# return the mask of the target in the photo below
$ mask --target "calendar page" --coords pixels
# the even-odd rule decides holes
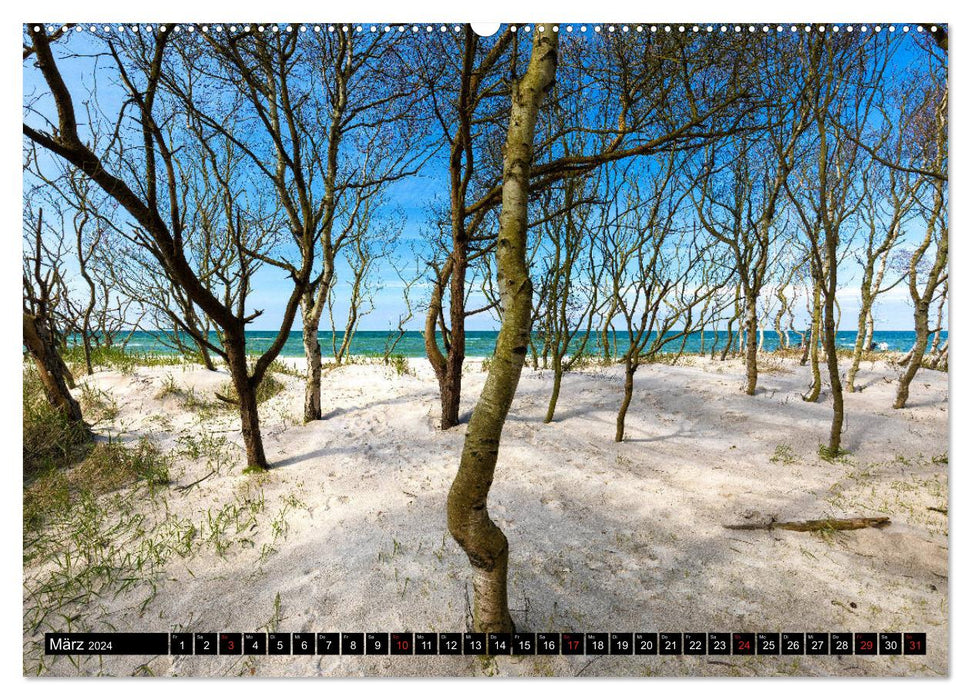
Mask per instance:
[[[216,22],[28,22],[22,26],[23,675],[30,676],[358,677],[939,676],[949,675],[949,487],[948,26],[943,23],[706,23]]]

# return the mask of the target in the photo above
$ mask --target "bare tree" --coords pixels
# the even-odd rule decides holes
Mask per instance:
[[[570,91],[583,95],[588,88],[597,90],[596,110],[587,99],[585,121],[579,130],[589,135],[580,151],[565,153],[555,146],[561,141],[554,129],[548,137],[537,141],[531,191],[535,195],[564,179],[590,172],[606,164],[672,150],[691,150],[740,129],[743,121],[755,110],[746,91],[724,74],[707,69],[729,47],[658,35],[619,35],[569,43],[563,51],[561,72],[569,76],[567,92],[558,94],[558,102],[569,99]],[[500,122],[504,113],[493,106],[505,94],[502,77],[491,74],[502,67],[515,72],[517,50],[509,29],[493,42],[488,51],[482,51],[471,28],[466,28],[460,70],[446,84],[458,87],[456,114],[451,121],[440,115],[450,152],[450,218],[453,242],[448,257],[433,266],[438,272],[426,319],[425,349],[440,381],[443,430],[457,424],[464,350],[465,289],[463,278],[471,259],[489,252],[490,238],[477,232],[501,200],[502,182],[499,169],[482,167],[480,161],[497,165],[496,147],[478,146],[493,157],[476,160],[478,143],[471,134],[486,134]],[[443,302],[445,290],[450,289],[450,328],[444,329]],[[437,115],[444,114],[439,94],[445,87],[430,88]],[[443,355],[435,341],[435,327],[442,328],[447,351]],[[631,55],[643,56],[644,61],[630,62]],[[450,123],[459,124],[453,136]],[[503,59],[507,46],[512,58]]]
[[[499,161],[489,150],[500,129],[502,104],[509,88],[504,84],[501,68],[508,60],[506,54],[516,34],[508,27],[489,47],[467,24],[459,37],[446,36],[438,41],[446,42],[436,56],[460,56],[458,63],[436,64],[437,59],[420,52],[418,56],[418,73],[426,82],[432,112],[448,151],[449,201],[442,228],[448,241],[443,247],[444,257],[430,263],[434,273],[432,294],[426,313],[424,341],[426,353],[438,380],[441,406],[440,426],[444,430],[458,425],[465,346],[465,325],[469,317],[485,309],[466,309],[468,268],[490,252],[494,239],[481,229],[492,213],[490,206],[469,212],[470,198],[477,196],[483,180],[492,183],[499,175]],[[454,102],[446,97],[457,87]],[[444,311],[447,292],[448,314]],[[440,334],[443,347],[437,343]]]
[[[948,89],[946,79],[946,36],[943,47],[926,45],[925,50],[932,78],[923,85],[917,107],[920,113],[913,130],[915,144],[912,149],[914,164],[909,167],[923,171],[921,191],[930,195],[930,203],[921,207],[918,215],[924,224],[924,235],[912,252],[906,274],[907,287],[914,307],[915,344],[905,370],[900,379],[893,407],[898,409],[905,407],[909,397],[910,385],[922,364],[931,331],[929,327],[930,308],[936,297],[944,297],[948,277],[948,220],[947,203],[948,139]]]
[[[599,184],[577,178],[563,181],[562,208],[550,195],[541,199],[543,237],[551,249],[541,281],[545,294],[537,304],[544,329],[544,368],[549,354],[553,372],[553,386],[544,422],[549,423],[553,421],[564,375],[584,356],[599,305],[598,296],[600,278],[603,268],[596,263],[592,229],[599,226],[607,210],[601,206],[599,217],[590,202],[582,203],[587,191],[596,192]]]
[[[228,37],[201,31],[208,54],[196,45],[180,44],[181,57],[186,66],[201,60],[209,67],[205,81],[180,79],[174,72],[168,85],[204,127],[230,138],[275,191],[300,255],[299,261],[289,262],[271,255],[264,262],[278,267],[301,288],[300,304],[307,369],[304,409],[305,421],[321,418],[321,350],[318,336],[321,316],[331,302],[337,256],[355,228],[360,207],[390,183],[414,173],[423,156],[420,148],[414,149],[410,131],[419,121],[405,119],[418,94],[407,84],[396,52],[403,39],[397,34],[356,35],[348,26],[333,32],[280,31],[279,27],[258,25]],[[237,119],[269,143],[254,143],[221,116],[202,89],[204,85],[229,95],[228,100],[237,105]],[[313,271],[305,284],[301,273],[306,266]]]
[[[934,331],[931,339],[930,354],[937,357],[942,351],[942,346],[941,344],[946,325],[946,313],[948,298],[948,280],[945,278],[941,285],[941,289],[938,298],[938,304],[936,314],[936,321]],[[944,340],[945,349],[948,341]]]
[[[488,515],[487,500],[493,478],[503,426],[515,393],[525,359],[530,330],[532,285],[526,263],[527,243],[527,217],[535,131],[541,103],[553,84],[556,75],[558,36],[551,25],[539,25],[534,35],[531,55],[525,74],[512,88],[512,103],[504,152],[502,202],[496,250],[499,292],[502,300],[502,321],[495,352],[485,384],[468,426],[459,468],[448,496],[448,523],[450,532],[466,553],[473,568],[473,623],[476,630],[482,632],[511,632],[515,628],[508,607],[507,584],[508,540]]]
[[[378,291],[373,278],[374,269],[390,256],[397,242],[401,229],[400,217],[391,216],[380,220],[377,212],[384,204],[383,199],[369,198],[355,218],[355,226],[344,249],[347,266],[350,271],[350,293],[345,324],[339,346],[336,332],[332,332],[333,355],[338,366],[349,356],[353,340],[362,318],[374,309],[373,294]],[[334,327],[333,299],[328,302],[328,309],[332,327]]]
[[[35,214],[29,207],[25,212],[25,250],[23,266],[23,342],[37,369],[48,402],[69,421],[88,433],[88,429],[83,420],[80,405],[70,392],[73,377],[58,351],[60,332],[55,323],[55,308],[62,303],[67,293],[63,273],[63,249],[57,236],[58,245],[53,249],[44,243],[44,229],[43,210],[39,209]]]
[[[41,120],[48,128],[23,123],[24,136],[83,172],[120,206],[133,221],[132,240],[149,251],[172,281],[203,311],[220,330],[222,346],[237,394],[249,470],[262,470],[268,467],[259,428],[256,389],[282,348],[296,313],[300,296],[311,275],[311,260],[305,259],[293,269],[294,288],[284,307],[280,331],[267,350],[248,368],[245,329],[260,313],[245,309],[246,293],[217,297],[186,255],[185,188],[179,173],[190,164],[179,162],[179,152],[186,141],[208,145],[209,139],[197,139],[191,128],[178,132],[171,123],[171,106],[162,120],[156,119],[156,104],[167,100],[161,85],[168,72],[166,61],[174,25],[162,25],[155,31],[114,35],[103,40],[117,78],[128,96],[114,120],[116,137],[99,155],[91,149],[79,132],[74,99],[59,70],[46,29],[42,23],[28,33],[32,51],[56,109],[56,122],[32,110],[32,118]],[[247,277],[257,259],[252,253],[249,222],[240,217],[228,217],[220,223],[238,263],[243,293]],[[127,147],[123,126],[130,117],[136,123],[138,151]],[[225,179],[220,181],[225,203],[231,206],[239,185]],[[312,247],[315,231],[305,226],[298,232],[305,247]],[[190,124],[200,115],[190,112],[184,115]],[[166,80],[170,88],[176,81]]]
[[[704,51],[687,52],[684,41],[671,40],[666,47],[655,46],[653,37],[604,39],[603,52],[618,61],[600,74],[604,91],[613,85],[619,92],[616,103],[607,100],[617,127],[602,127],[608,145],[601,150],[599,137],[585,153],[556,157],[538,164],[534,141],[539,103],[554,81],[560,36],[548,25],[540,25],[535,33],[529,65],[522,79],[512,85],[512,105],[503,157],[502,184],[493,186],[472,205],[462,208],[471,217],[501,202],[496,255],[502,322],[487,380],[468,426],[460,466],[448,498],[449,530],[468,555],[473,568],[475,629],[482,631],[510,631],[513,626],[507,603],[508,540],[488,516],[487,501],[497,459],[501,433],[528,351],[533,290],[527,267],[528,198],[566,177],[587,173],[603,165],[633,157],[694,150],[727,133],[734,133],[753,108],[740,103],[745,96],[732,81],[706,71],[712,56]],[[713,127],[713,118],[731,110],[737,117]],[[644,65],[630,66],[625,57],[645,54]]]
[[[816,161],[804,169],[798,191],[787,182],[786,190],[806,234],[813,276],[821,292],[823,317],[821,342],[826,356],[833,407],[833,415],[828,442],[819,450],[823,456],[834,457],[841,453],[841,439],[844,420],[844,404],[836,342],[837,314],[837,292],[839,284],[840,246],[848,247],[852,232],[850,224],[858,212],[861,200],[860,182],[866,163],[862,149],[845,136],[847,129],[834,128],[833,122],[851,124],[858,130],[867,120],[874,98],[873,85],[877,84],[887,61],[887,52],[873,51],[876,40],[808,35],[802,45],[808,105],[811,109],[812,155]]]
[[[872,350],[874,326],[873,309],[880,295],[892,289],[904,279],[903,275],[885,286],[884,281],[888,262],[903,239],[902,233],[910,209],[913,203],[913,188],[908,182],[911,176],[891,169],[885,169],[886,183],[879,182],[880,172],[873,172],[872,177],[865,177],[863,184],[864,191],[861,212],[866,239],[864,245],[856,257],[862,271],[860,290],[861,304],[858,316],[857,333],[851,364],[846,380],[846,388],[851,393],[856,391],[855,380],[863,354]]]
[[[101,232],[104,245],[94,251],[101,273],[98,280],[103,284],[108,284],[132,306],[137,306],[139,310],[131,326],[131,332],[138,328],[147,333],[158,343],[183,357],[196,359],[208,370],[217,371],[214,355],[209,346],[212,323],[206,315],[200,312],[182,288],[172,282],[148,250],[128,238],[125,222],[117,226],[109,219]],[[186,239],[194,244],[194,237],[190,235]]]
[[[624,391],[616,421],[615,442],[624,441],[626,415],[632,400],[635,374],[643,362],[650,362],[659,354],[680,341],[680,354],[689,335],[694,332],[702,316],[695,316],[696,308],[708,302],[734,272],[734,268],[728,265],[727,274],[716,275],[717,267],[710,258],[713,246],[702,241],[695,227],[680,223],[686,213],[684,205],[693,184],[685,174],[685,160],[672,153],[652,171],[629,178],[626,184],[628,201],[624,214],[604,230],[601,252],[612,287],[619,291],[616,303],[625,324],[627,348],[623,354],[624,372]]]
[[[383,352],[383,362],[388,364],[396,349],[406,332],[406,326],[414,316],[414,304],[412,300],[412,291],[415,285],[419,283],[422,278],[419,267],[410,275],[406,275],[404,266],[392,259],[392,266],[402,286],[402,298],[405,305],[405,311],[399,314],[396,322],[393,328],[389,329]]]
[[[793,307],[798,297],[798,291],[793,285],[793,281],[799,268],[805,262],[794,255],[792,247],[786,246],[786,250],[779,262],[780,273],[776,282],[775,297],[778,302],[778,308],[774,316],[774,329],[778,339],[777,351],[781,352],[789,349],[790,343],[790,330],[794,321]],[[783,324],[787,318],[788,322]]]
[[[758,308],[764,287],[768,283],[771,257],[776,239],[782,230],[775,220],[784,188],[797,159],[797,146],[809,123],[809,114],[804,101],[791,93],[795,69],[782,49],[775,55],[768,52],[769,46],[784,49],[787,44],[783,41],[761,47],[759,70],[749,75],[752,91],[762,91],[762,112],[765,128],[754,133],[748,132],[717,142],[706,152],[700,196],[694,199],[699,220],[706,231],[729,250],[734,258],[744,303],[744,318],[746,374],[745,393],[755,394],[758,380]]]
[[[79,284],[64,295],[58,308],[56,324],[61,328],[66,346],[79,345],[82,350],[87,374],[94,373],[93,353],[96,348],[126,345],[140,319],[134,308],[134,303],[112,284],[106,266],[105,233],[116,205],[95,190],[90,181],[75,169],[57,162],[41,164],[35,145],[29,144],[24,172],[35,185],[30,196],[40,204],[41,200],[50,220],[56,219],[55,227],[48,227],[51,231],[72,232],[69,240],[64,242],[67,255],[78,272]],[[53,165],[54,173],[47,172]]]

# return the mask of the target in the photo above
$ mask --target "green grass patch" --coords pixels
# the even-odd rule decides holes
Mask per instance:
[[[388,356],[387,361],[388,365],[393,369],[398,376],[403,376],[410,373],[410,369],[408,359],[402,355],[398,354]]]
[[[92,424],[104,422],[110,422],[117,418],[119,411],[116,400],[109,394],[110,393],[86,383],[81,386],[81,396],[80,403],[84,419]]]
[[[778,464],[789,465],[797,462],[798,458],[789,444],[780,444],[776,446],[773,456],[770,458],[770,462]]]
[[[305,375],[297,368],[289,364],[284,362],[279,359],[275,359],[269,364],[267,371],[268,376],[276,373],[300,378]]]
[[[256,399],[258,404],[264,403],[286,389],[285,385],[277,379],[272,372],[267,372],[257,388],[256,393]],[[238,402],[239,396],[232,381],[227,381],[218,391],[218,393],[233,402]],[[222,405],[227,405],[224,401]]]
[[[96,494],[106,493],[130,486],[139,481],[153,487],[169,483],[169,468],[170,460],[153,442],[143,438],[133,445],[128,445],[118,442],[97,443],[85,460],[72,470],[71,477],[74,482]]]
[[[841,448],[834,451],[825,445],[820,445],[818,451],[819,457],[828,462],[845,461],[845,457],[850,453],[848,451]]]
[[[27,534],[40,528],[52,514],[68,512],[71,500],[71,485],[63,471],[55,467],[50,467],[35,475],[30,484],[24,487],[23,498],[23,524],[26,544]]]
[[[194,389],[181,386],[172,375],[168,374],[164,380],[161,387],[154,397],[159,400],[163,400],[167,398],[176,398],[181,408],[190,412],[197,413],[200,419],[210,418],[225,404],[199,396]]]
[[[89,437],[84,428],[66,417],[47,401],[36,369],[30,364],[25,364],[23,371],[23,472],[26,483],[40,474],[75,462],[85,455],[90,447]]]
[[[781,374],[790,372],[791,368],[782,361],[781,358],[771,355],[760,356],[757,362],[758,372],[761,374]]]
[[[133,445],[114,442],[94,444],[80,461],[69,469],[51,464],[37,474],[24,488],[23,498],[25,534],[39,527],[49,520],[70,510],[78,499],[101,496],[141,482],[153,493],[157,487],[169,483],[170,459],[148,440],[144,438]]]
[[[91,351],[91,357],[92,365],[96,368],[116,370],[124,374],[132,374],[137,367],[177,366],[185,364],[185,360],[180,355],[174,355],[128,351],[118,345],[109,347],[94,347]],[[62,357],[76,375],[85,368],[84,348],[79,345],[73,345],[61,349]]]

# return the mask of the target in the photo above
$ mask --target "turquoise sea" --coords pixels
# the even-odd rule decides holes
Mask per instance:
[[[351,354],[366,356],[382,356],[393,338],[387,331],[358,331],[352,339]],[[148,331],[135,331],[126,348],[131,352],[170,354],[175,352],[159,333]],[[471,357],[487,357],[493,354],[498,331],[466,331],[466,356]],[[879,350],[900,351],[905,352],[913,346],[915,335],[913,331],[875,331],[874,342]],[[425,357],[424,338],[421,331],[407,331],[396,345],[393,353],[409,357]],[[271,331],[247,331],[248,352],[252,354],[261,353],[269,346],[276,334]],[[302,332],[292,331],[280,355],[284,357],[303,357]],[[332,356],[334,337],[339,348],[343,333],[332,334],[328,331],[319,334],[322,351],[325,357]],[[850,349],[855,345],[856,331],[839,331],[837,339],[839,347]],[[698,353],[701,347],[701,333],[694,333],[688,336],[684,349],[685,353]],[[771,351],[778,347],[778,338],[775,332],[766,330],[764,338],[764,349]],[[615,341],[611,338],[611,346],[616,342],[616,352],[623,354],[628,344],[624,333],[618,332]],[[586,348],[587,353],[600,354],[599,338],[591,336]],[[679,338],[666,343],[665,351],[677,352],[683,340]],[[710,352],[715,333],[707,331],[704,339],[706,351]],[[724,346],[728,336],[723,329],[718,338],[719,349]],[[798,345],[800,339],[797,334],[790,334],[791,345]],[[536,335],[536,346],[538,350],[542,347],[542,340]],[[212,334],[215,343],[216,335]]]

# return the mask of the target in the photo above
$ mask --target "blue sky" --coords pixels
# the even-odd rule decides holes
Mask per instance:
[[[416,266],[412,249],[427,245],[429,209],[433,202],[448,200],[447,172],[440,152],[417,176],[389,185],[388,200],[396,210],[388,215],[400,220],[401,232],[399,244],[393,256],[397,264],[413,276]],[[405,308],[402,296],[402,283],[388,260],[384,260],[374,272],[374,310],[359,324],[362,330],[383,330],[396,325]],[[278,327],[284,302],[290,291],[289,281],[275,269],[266,268],[257,274],[250,301],[253,308],[264,309],[264,314],[251,326],[255,330],[273,330]],[[881,297],[875,310],[876,326],[884,331],[912,328],[912,310],[906,288],[902,284]],[[840,329],[854,330],[859,303],[858,281],[859,267],[849,262],[840,268],[842,288],[839,297],[842,314]],[[59,65],[81,112],[80,97],[93,86],[94,59],[62,56]],[[338,281],[335,293],[335,324],[341,328],[349,294],[349,270],[342,259],[338,264]],[[40,96],[39,104],[42,111],[49,114],[49,101],[42,96],[47,87],[29,60],[24,67],[24,97]],[[416,313],[407,326],[412,331],[423,327],[423,304],[427,300],[428,284],[423,280],[412,287],[412,303]],[[119,104],[124,94],[120,88],[100,76],[97,82],[99,100],[110,114],[112,107]],[[73,36],[59,51],[71,50],[85,54],[95,43],[85,32]],[[469,318],[469,330],[486,330],[496,328],[498,323],[489,313]],[[469,305],[478,306],[485,300],[475,292]],[[325,314],[321,329],[326,329],[328,322]],[[908,54],[905,49],[900,60],[906,61]]]

